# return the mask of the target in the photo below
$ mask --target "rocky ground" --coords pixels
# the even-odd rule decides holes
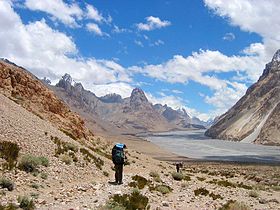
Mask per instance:
[[[14,188],[11,192],[5,188],[0,189],[0,204],[5,206],[11,203],[20,205],[17,200],[19,196],[27,196],[32,199],[37,209],[114,209],[109,203],[115,195],[131,194],[136,192],[147,198],[150,209],[218,209],[231,200],[238,201],[240,205],[244,203],[249,209],[279,209],[280,195],[280,166],[241,165],[214,163],[200,163],[189,161],[185,162],[182,173],[173,175],[175,168],[172,162],[156,160],[142,153],[146,149],[147,153],[156,157],[162,156],[166,158],[176,159],[175,155],[167,153],[148,142],[142,142],[125,139],[129,147],[127,152],[129,163],[124,169],[124,185],[113,185],[114,177],[113,164],[106,154],[110,154],[111,142],[106,143],[102,138],[95,137],[94,141],[86,144],[75,140],[56,128],[46,121],[28,111],[4,96],[0,94],[0,142],[7,141],[16,143],[21,147],[18,162],[27,154],[35,156],[43,156],[50,162],[45,166],[38,166],[37,170],[30,173],[16,168],[9,171],[1,167],[1,184],[4,178],[10,180]],[[59,142],[64,145],[68,145],[68,151],[59,151]],[[81,148],[88,150],[96,159],[87,157]],[[180,181],[176,181],[173,176],[179,176]],[[1,164],[5,163],[4,159],[0,159]],[[137,174],[140,181],[135,180]]]

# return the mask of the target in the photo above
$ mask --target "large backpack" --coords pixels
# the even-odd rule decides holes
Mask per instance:
[[[112,159],[114,164],[124,164],[124,153],[123,148],[115,146],[114,147],[112,150]]]

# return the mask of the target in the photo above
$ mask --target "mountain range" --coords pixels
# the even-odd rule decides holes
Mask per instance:
[[[43,81],[64,101],[66,102],[71,109],[80,114],[84,118],[90,128],[91,127],[96,133],[125,134],[134,134],[144,132],[148,132],[165,131],[177,129],[196,128],[204,128],[208,124],[196,118],[191,118],[184,109],[175,110],[166,105],[156,104],[154,105],[149,102],[143,90],[139,88],[134,88],[130,96],[131,97],[123,98],[117,94],[110,94],[100,97],[98,97],[93,93],[85,89],[81,83],[75,83],[69,74],[65,74],[58,83],[54,86],[49,85],[49,81],[45,78]]]
[[[274,55],[271,61],[266,66],[258,81],[250,87],[248,89],[245,95],[230,109],[217,120],[215,124],[206,131],[206,135],[214,138],[246,142],[253,142],[258,144],[271,145],[280,145],[280,49]]]

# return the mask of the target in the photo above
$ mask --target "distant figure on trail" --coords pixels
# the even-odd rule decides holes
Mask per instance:
[[[126,147],[126,145],[121,143],[117,143],[113,148],[112,151],[112,160],[115,166],[115,183],[119,185],[123,183],[122,181],[123,175],[123,166],[125,162],[126,157],[124,151],[124,150]]]
[[[183,167],[183,163],[181,162],[177,162],[176,165],[176,169],[177,173],[179,173],[181,168]]]

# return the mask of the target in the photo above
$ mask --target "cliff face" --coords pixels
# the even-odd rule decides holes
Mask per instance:
[[[5,60],[0,60],[0,93],[11,99],[25,108],[29,111],[35,114],[41,118],[49,121],[56,127],[66,132],[70,135],[77,139],[85,139],[92,135],[86,127],[85,128],[84,122],[79,116],[72,112],[70,110],[64,103],[37,78],[33,75],[21,67],[19,67],[12,63]]]
[[[205,135],[215,138],[238,141],[254,142],[259,144],[276,145],[280,145],[280,68],[280,50],[278,50],[273,57],[271,62],[267,64],[259,80],[249,88],[246,93],[230,110],[220,117],[216,123],[211,128],[206,131]]]

